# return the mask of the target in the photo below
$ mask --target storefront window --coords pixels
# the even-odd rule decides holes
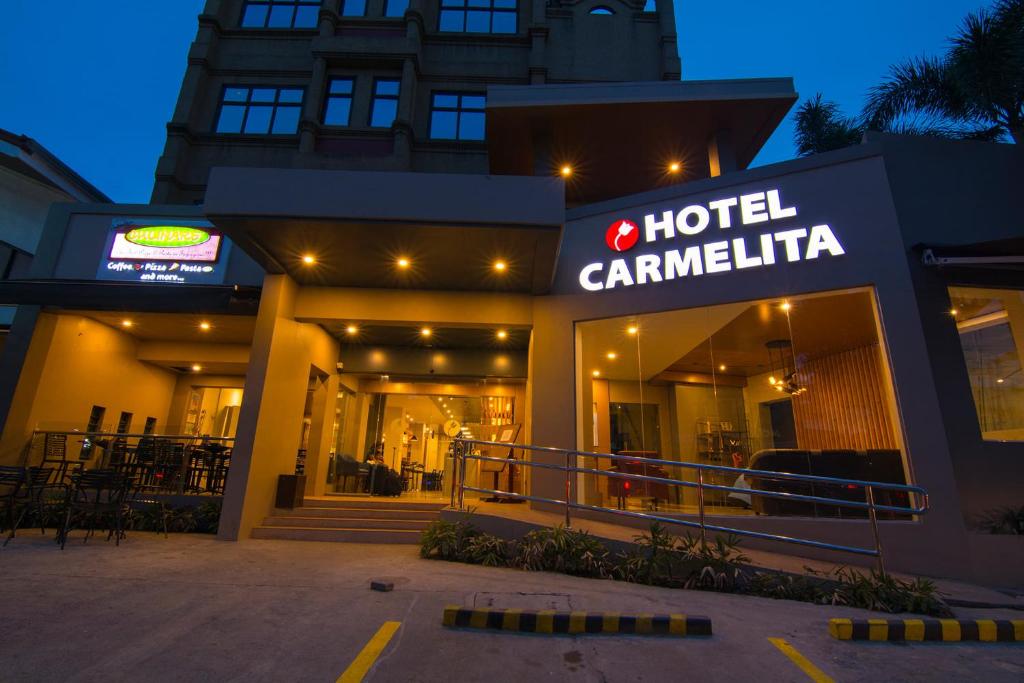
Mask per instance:
[[[1024,440],[1024,377],[1021,372],[1021,359],[1024,354],[1024,293],[1015,290],[951,287],[949,291],[952,305],[951,315],[955,317],[980,428],[985,440]]]
[[[580,406],[585,406],[581,450],[632,454],[668,461],[905,484],[904,458],[898,435],[898,416],[871,290],[849,290],[773,300],[756,301],[578,323],[581,366]],[[589,476],[582,483],[585,502],[604,506],[689,513],[696,511],[697,493],[693,487]],[[738,493],[708,491],[704,498],[709,513],[856,517],[858,510]],[[834,498],[847,495],[832,489],[706,469],[704,482],[757,490],[772,490]],[[697,476],[695,468],[596,458],[598,467],[692,482]],[[848,495],[863,499],[862,489]]]

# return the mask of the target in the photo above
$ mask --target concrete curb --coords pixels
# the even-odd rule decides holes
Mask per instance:
[[[712,636],[711,619],[703,616],[688,616],[679,614],[663,615],[646,614],[626,615],[610,612],[559,612],[552,610],[528,611],[513,609],[475,609],[447,606],[444,610],[442,624],[447,627],[498,630],[526,633],[553,634],[618,634],[676,636]]]
[[[961,642],[966,641],[989,642],[1024,642],[1024,620],[996,620],[916,619],[829,619],[829,634],[840,640]]]

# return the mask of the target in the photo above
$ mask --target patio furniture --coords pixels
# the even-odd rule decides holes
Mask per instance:
[[[79,521],[89,524],[84,543],[93,535],[99,523],[107,522],[108,535],[107,540],[115,536],[116,546],[124,536],[124,520],[129,490],[132,484],[132,479],[116,469],[82,471],[73,476],[73,480],[64,504],[64,520],[57,539],[63,550],[73,525]]]
[[[49,512],[57,510],[61,507],[67,493],[67,485],[53,479],[56,469],[52,467],[46,467],[37,466],[25,469],[25,481],[19,496],[20,503],[25,506],[25,513],[31,512],[40,530],[44,535]]]
[[[0,503],[3,507],[3,515],[6,520],[5,528],[9,530],[9,534],[3,545],[6,546],[10,539],[14,537],[16,529],[25,513],[24,507],[18,515],[19,494],[24,484],[25,472],[21,467],[0,466]]]

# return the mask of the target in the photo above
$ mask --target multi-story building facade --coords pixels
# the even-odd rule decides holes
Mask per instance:
[[[582,83],[677,81],[680,77],[673,4],[651,0],[556,2],[539,0],[350,0],[211,0],[202,15],[173,119],[168,125],[167,146],[157,166],[154,203],[190,203],[202,201],[210,167],[232,166],[463,173],[505,173],[500,145],[521,144],[521,140],[504,139],[485,115],[487,87]],[[533,171],[545,174],[559,140],[540,135],[525,142],[538,160]]]

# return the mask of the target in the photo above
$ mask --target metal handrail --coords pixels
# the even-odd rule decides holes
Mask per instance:
[[[929,508],[927,491],[920,486],[740,468],[726,466],[665,460],[638,456],[590,452],[529,445],[518,445],[457,437],[453,451],[453,484],[451,492],[451,505],[465,510],[464,493],[470,491],[508,498],[564,506],[566,526],[571,526],[571,509],[594,511],[699,529],[704,543],[708,531],[726,533],[878,558],[879,568],[884,571],[883,555],[877,521],[877,511],[911,515],[925,514]],[[867,510],[874,538],[874,548],[844,545],[707,523],[705,517],[704,490],[727,492]],[[614,478],[657,483],[698,489],[698,521],[584,504],[572,500],[572,476],[579,473]],[[500,462],[565,472],[566,495],[564,500],[540,497],[466,485],[466,460]],[[805,483],[818,483],[860,488],[865,490],[865,502],[810,495],[742,488],[704,482],[706,472],[714,472]],[[678,480],[643,474],[610,471],[577,465],[579,456],[681,468],[696,471],[697,481]],[[915,506],[881,505],[875,502],[875,490],[903,492],[919,501]],[[565,456],[565,465],[512,458],[516,449],[539,453]],[[510,456],[504,458],[471,453],[473,446],[484,446],[510,449]]]
[[[151,439],[184,440],[223,441],[234,441],[236,437],[224,437],[190,434],[175,435],[126,433],[94,432],[79,430],[55,430],[37,429],[32,432],[36,435],[40,434],[44,435],[49,434],[85,437],[108,437],[124,439],[128,438]]]

